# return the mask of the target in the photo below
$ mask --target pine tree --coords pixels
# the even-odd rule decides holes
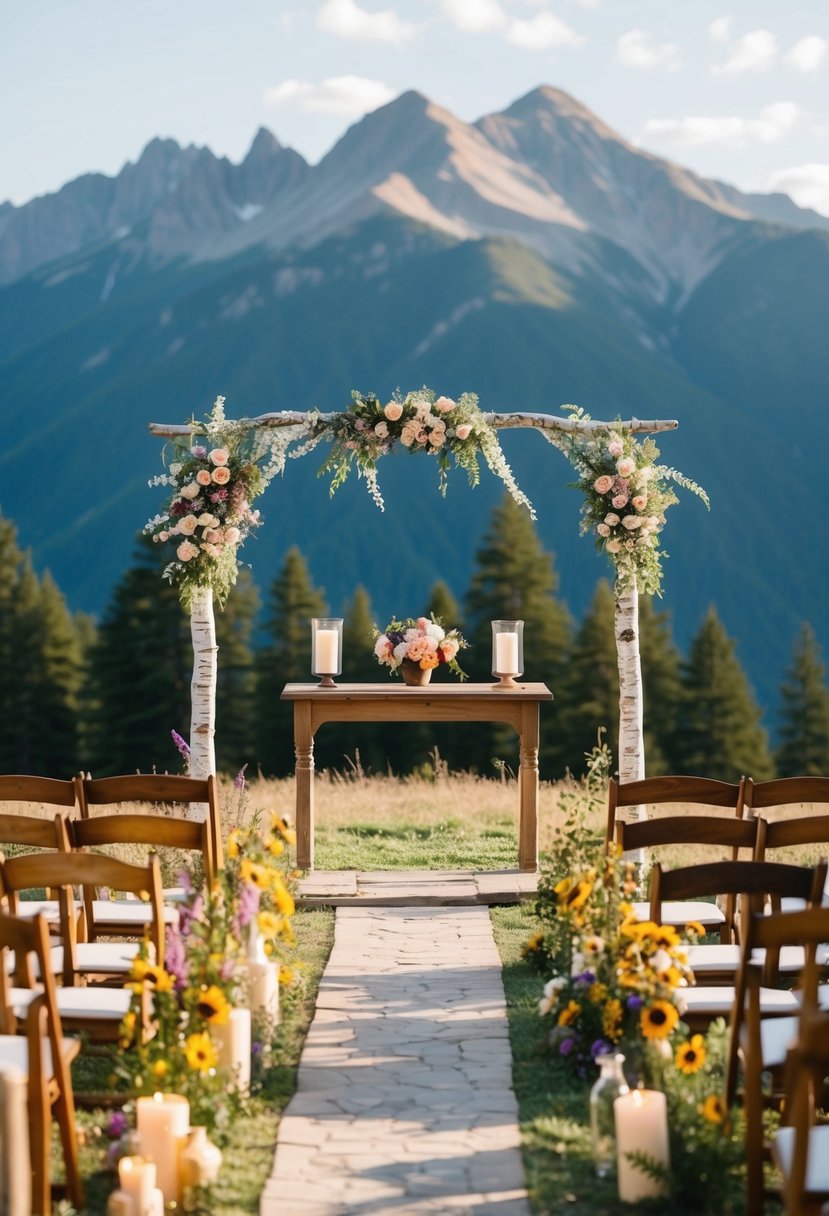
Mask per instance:
[[[472,678],[491,682],[492,619],[523,619],[525,678],[530,681],[543,681],[557,691],[570,640],[570,619],[566,609],[556,597],[558,582],[552,555],[543,549],[530,516],[506,494],[494,510],[476,561],[466,601],[467,636],[472,648],[462,653],[462,665]],[[484,775],[492,774],[492,758],[502,759],[514,767],[518,764],[515,736],[505,728],[483,726],[477,733],[478,741],[468,746],[466,767],[476,766]],[[542,717],[542,757],[549,757],[555,728],[552,714]]]
[[[602,578],[597,584],[593,598],[580,625],[561,681],[554,709],[557,724],[554,759],[557,767],[553,775],[560,776],[566,767],[576,776],[585,770],[585,756],[597,744],[599,728],[605,728],[603,737],[615,757],[617,753],[619,716],[619,685],[615,631],[615,606],[614,595],[608,582]]]
[[[425,613],[427,617],[433,616],[442,621],[445,629],[458,628],[463,632],[460,606],[445,582],[439,580],[432,587]]]
[[[805,622],[795,645],[791,664],[781,687],[780,740],[776,755],[779,776],[829,776],[829,692],[825,680],[825,670],[819,646],[812,627]]]
[[[368,593],[362,585],[358,585],[351,599],[344,608],[342,682],[373,683],[388,680],[388,669],[379,665],[374,654],[374,640],[373,633],[376,623]],[[386,748],[393,739],[380,723],[355,723],[328,727],[320,736],[321,764],[331,764],[338,768],[351,763],[366,772],[384,771],[387,761]]]
[[[744,774],[760,781],[769,778],[773,771],[766,733],[760,724],[760,713],[734,647],[712,606],[691,644],[688,660],[683,666],[682,689],[673,749],[678,770],[686,773],[734,781]]]
[[[242,566],[223,610],[217,610],[215,615],[217,642],[219,649],[217,676],[216,763],[219,772],[235,775],[243,765],[254,765],[256,754],[254,723],[255,663],[252,640],[259,603],[259,595],[248,568]]]
[[[656,613],[652,596],[642,595],[639,600],[639,636],[644,695],[644,728],[646,773],[649,777],[677,771],[672,750],[676,729],[677,710],[681,694],[680,655],[672,639],[669,616],[666,612]]]
[[[33,725],[39,751],[34,771],[48,775],[71,776],[79,766],[79,737],[78,712],[83,663],[79,636],[64,597],[47,571],[41,580],[37,618],[41,634],[40,677]]]
[[[311,681],[310,619],[326,614],[324,591],[313,587],[306,561],[297,547],[288,550],[285,560],[270,589],[266,627],[269,642],[258,656],[256,690],[257,761],[266,775],[286,775],[294,771],[293,722],[293,705],[280,700],[282,689],[287,682],[307,682]]]

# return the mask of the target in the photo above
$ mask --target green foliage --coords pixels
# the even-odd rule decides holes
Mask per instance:
[[[254,698],[256,678],[256,658],[254,648],[254,632],[259,603],[259,593],[248,569],[240,566],[236,582],[222,610],[216,613],[216,636],[219,649],[216,702],[216,760],[218,772],[235,773],[245,764],[252,765],[256,758],[254,719]]]
[[[672,754],[680,771],[734,781],[745,773],[760,781],[770,777],[773,770],[766,734],[760,724],[760,714],[733,646],[712,606],[691,644],[688,660],[683,666],[682,693]]]
[[[791,664],[781,687],[780,740],[776,755],[777,768],[779,776],[812,775],[825,775],[829,773],[829,690],[826,685],[825,667],[814,632],[809,624],[805,622],[794,648]]]
[[[424,615],[428,617],[451,621],[457,624],[457,628],[463,629],[460,606],[446,583],[442,580],[438,580],[433,586],[430,592]]]

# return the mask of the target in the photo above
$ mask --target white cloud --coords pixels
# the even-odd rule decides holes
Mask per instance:
[[[711,41],[723,43],[729,41],[731,25],[733,20],[732,16],[726,16],[715,19],[708,25],[708,33]]]
[[[737,74],[745,72],[765,72],[772,66],[777,54],[777,43],[773,34],[767,30],[759,29],[745,35],[733,44],[728,58],[724,64],[713,66],[711,70],[716,74]]]
[[[811,35],[803,38],[793,45],[784,60],[785,64],[802,73],[814,72],[820,65],[829,47],[827,40],[817,35]]]
[[[412,37],[415,32],[415,26],[402,20],[392,8],[374,12],[363,9],[353,0],[326,0],[317,16],[316,25],[320,29],[345,39],[400,44]]]
[[[653,35],[639,28],[635,28],[622,35],[617,41],[614,59],[629,67],[649,69],[660,68],[667,70],[676,70],[679,66],[678,49],[675,43],[657,43]]]
[[[381,81],[355,76],[326,78],[318,84],[298,79],[289,79],[276,86],[268,88],[263,95],[264,104],[276,106],[295,101],[306,111],[359,117],[390,101],[395,95],[394,90]]]
[[[505,12],[497,0],[442,0],[442,12],[460,30],[471,33],[487,33],[503,28],[507,20]]]
[[[506,37],[508,43],[522,49],[542,51],[565,45],[576,46],[581,44],[586,40],[562,20],[549,12],[542,12],[531,18],[523,20],[517,18],[511,22]]]
[[[790,195],[798,205],[814,209],[829,217],[829,163],[808,163],[775,172],[769,182],[770,189],[781,190]]]
[[[800,118],[800,108],[792,102],[779,102],[764,107],[756,119],[747,119],[737,116],[690,116],[680,119],[651,119],[646,122],[645,129],[648,134],[675,144],[687,147],[715,145],[741,146],[751,142],[771,143],[781,139],[795,127]]]

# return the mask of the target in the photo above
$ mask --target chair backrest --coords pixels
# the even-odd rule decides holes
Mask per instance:
[[[814,1196],[817,1202],[808,1207],[807,1168],[809,1163],[811,1132],[815,1122],[814,1113],[816,1106],[820,1106],[825,1079],[829,1072],[829,1013],[818,1011],[810,1011],[801,1015],[797,1037],[787,1054],[783,1122],[793,1128],[793,1143],[783,1181],[784,1209],[786,1216],[802,1216],[805,1211],[823,1211],[825,1195]]]
[[[0,778],[0,802],[29,802],[66,807],[75,807],[77,798],[76,788],[73,780],[63,780],[38,776],[26,775],[2,774]]]
[[[7,964],[10,952],[14,954],[15,962],[14,971],[26,987],[33,987],[37,977],[46,1000],[48,1017],[57,1016],[56,986],[50,963],[50,947],[48,926],[44,917],[39,914],[32,918],[22,918],[0,912],[0,1034],[15,1034],[19,1028],[10,995],[11,975]],[[59,1016],[56,1021],[60,1027]]]
[[[61,826],[65,811],[56,818],[54,811],[48,816],[31,815],[0,809],[0,842],[30,848],[59,849],[65,846],[65,827]],[[76,804],[76,789],[73,781],[26,775],[0,775],[0,807],[5,803],[35,803],[50,807],[74,808]]]
[[[797,898],[812,903],[819,899],[826,876],[827,864],[825,860],[810,868],[771,862],[747,861],[728,861],[712,862],[664,871],[658,862],[651,871],[650,914],[652,920],[659,921],[661,903],[665,900],[687,900],[710,895],[737,895],[750,897],[750,902],[761,910],[763,902],[768,895],[776,895],[782,898]]]
[[[73,888],[106,888],[129,892],[148,901],[147,924],[157,963],[163,967],[165,947],[162,890],[158,857],[153,853],[142,867],[98,854],[88,853],[58,853],[25,856],[5,860],[2,865],[2,880],[12,911],[16,910],[18,892],[44,886],[58,888],[64,953],[64,982],[71,985],[78,970],[76,952],[77,940]]]
[[[746,780],[745,795],[745,802],[747,810],[752,811],[779,806],[788,806],[798,804],[829,803],[829,777],[806,776],[783,778],[755,783],[750,778]]]
[[[762,833],[765,827],[764,822],[756,819],[747,819],[702,815],[680,815],[661,817],[633,822],[616,820],[616,841],[623,852],[666,845],[681,844],[703,844],[728,848],[736,851],[745,847],[753,852],[756,848],[758,832]]]
[[[711,806],[730,810],[740,819],[744,812],[744,795],[745,777],[737,783],[690,775],[674,775],[650,778],[634,782],[620,783],[617,777],[612,777],[609,782],[606,842],[608,846],[613,842],[617,812],[620,807],[682,803]]]
[[[166,774],[133,774],[97,779],[81,775],[74,779],[81,818],[90,818],[90,807],[136,802],[204,806],[211,837],[212,863],[217,868],[221,868],[223,861],[222,835],[217,783],[214,774],[202,779]]]
[[[50,849],[65,849],[68,845],[68,836],[65,813],[59,812],[49,818],[11,813],[0,813],[0,841],[4,844],[22,845],[31,848]]]

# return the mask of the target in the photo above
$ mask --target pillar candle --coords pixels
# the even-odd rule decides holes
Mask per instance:
[[[108,1199],[106,1212],[108,1216],[136,1216],[136,1210],[132,1198],[128,1192],[122,1189],[118,1189],[111,1193]]]
[[[516,632],[502,632],[496,634],[496,674],[515,675],[519,674],[518,649],[518,636]]]
[[[663,1093],[651,1090],[637,1089],[616,1099],[614,1105],[617,1152],[617,1164],[619,1197],[623,1202],[634,1203],[644,1198],[664,1196],[667,1192],[664,1183],[646,1174],[627,1158],[627,1154],[637,1152],[645,1154],[658,1165],[670,1167],[666,1097]]]
[[[10,1216],[29,1216],[31,1209],[31,1193],[30,1148],[28,1110],[29,1080],[25,1072],[10,1065],[5,1065],[0,1072],[0,1158],[0,1204],[5,1196],[8,1205],[3,1210]]]
[[[159,1188],[155,1188],[152,1192],[150,1199],[150,1205],[148,1209],[148,1216],[165,1216],[165,1204],[163,1192]]]
[[[150,1207],[152,1194],[156,1186],[156,1164],[140,1156],[129,1156],[121,1159],[118,1169],[119,1175],[120,1189],[128,1198],[132,1204],[131,1216],[150,1216]]]
[[[230,1010],[227,1024],[211,1026],[211,1034],[218,1047],[220,1065],[233,1075],[240,1089],[248,1089],[250,1084],[251,1064],[251,1012],[249,1008],[235,1007]]]
[[[321,629],[316,631],[315,638],[315,674],[337,674],[338,668],[338,630]]]
[[[189,1103],[181,1095],[157,1093],[150,1097],[142,1097],[137,1100],[137,1126],[143,1156],[153,1160],[157,1168],[157,1178],[153,1180],[153,1187],[157,1186],[162,1191],[165,1203],[181,1201],[178,1158],[180,1149],[184,1143],[189,1129],[190,1117]]]
[[[276,1024],[279,1019],[279,964],[271,961],[248,961],[249,981],[249,1001],[251,1013],[263,1012]]]

